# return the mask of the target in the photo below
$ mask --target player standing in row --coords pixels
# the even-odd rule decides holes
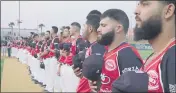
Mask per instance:
[[[52,40],[49,47],[48,48],[48,53],[49,51],[48,56],[49,56],[48,61],[49,61],[46,67],[47,73],[45,74],[49,75],[47,77],[47,81],[46,90],[50,91],[48,92],[53,92],[54,82],[55,75],[57,71],[56,67],[57,69],[57,59],[55,57],[55,51],[58,50],[59,50],[59,37],[57,36],[58,30],[59,29],[55,26],[52,26],[51,33],[51,40]]]
[[[146,81],[140,82],[131,83],[135,78],[137,79],[139,78],[137,74],[138,73],[134,73],[137,75],[128,75],[131,73],[125,74],[124,73],[123,78],[127,77],[131,77],[132,79],[131,80],[126,78],[125,81],[129,81],[128,85],[132,87],[129,89],[136,91],[136,85],[140,85],[144,86],[143,89],[139,89],[143,92],[167,92],[172,93],[176,92],[176,79],[175,81],[176,76],[175,71],[176,67],[175,54],[176,43],[175,36],[175,31],[176,24],[175,26],[176,17],[175,19],[176,9],[176,1],[172,0],[166,1],[148,1],[141,0],[138,5],[135,11],[136,26],[134,32],[134,36],[136,41],[143,40],[148,40],[148,41],[151,45],[154,51],[147,59],[145,63],[142,67],[141,69],[144,73],[143,74],[147,73],[149,77],[149,79],[144,79],[145,77],[142,78]],[[116,87],[116,92],[119,90],[124,91],[124,93],[129,90],[127,90],[127,88],[122,89],[117,86],[113,86]],[[118,82],[122,82],[118,79],[115,84]],[[122,86],[125,86],[126,84],[121,83]]]
[[[109,9],[104,12],[101,17],[100,25],[98,29],[99,33],[99,36],[98,43],[102,45],[108,46],[108,48],[105,54],[104,55],[104,63],[102,68],[101,81],[101,86],[99,91],[102,92],[113,92],[111,91],[112,87],[112,84],[119,76],[128,71],[137,71],[142,66],[143,62],[137,50],[125,41],[126,39],[126,34],[128,30],[129,25],[129,21],[128,17],[125,12],[119,9]],[[95,82],[90,82],[91,87],[93,92],[96,92],[97,86],[95,86],[93,85],[97,83]]]
[[[84,51],[86,51],[84,55],[85,55],[83,59],[84,59],[90,56],[91,55],[98,53],[99,54],[103,55],[105,51],[105,47],[101,45],[96,42],[97,40],[98,34],[97,30],[99,26],[100,19],[100,15],[96,14],[90,14],[87,16],[87,20],[84,26],[84,30],[83,35],[84,39],[88,41],[90,45],[87,50]],[[82,67],[78,67],[74,66],[73,68],[76,75],[77,76],[81,79],[80,80],[77,88],[77,92],[91,92],[90,85],[89,87],[88,79],[85,78],[82,74]],[[99,11],[98,12],[101,14]],[[85,60],[80,60],[83,61]],[[79,63],[81,63],[80,61]]]

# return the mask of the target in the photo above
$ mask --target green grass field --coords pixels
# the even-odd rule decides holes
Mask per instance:
[[[150,50],[139,50],[139,52],[143,60],[144,60],[154,51]]]
[[[1,77],[2,75],[3,68],[4,60],[2,58],[0,63],[1,65],[1,69],[0,67],[1,71]]]

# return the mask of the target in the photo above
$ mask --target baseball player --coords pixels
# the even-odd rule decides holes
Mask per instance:
[[[84,29],[83,36],[85,39],[89,41],[90,45],[86,51],[85,58],[86,58],[91,55],[97,53],[101,54],[103,55],[105,51],[105,47],[101,45],[96,42],[97,40],[98,34],[97,29],[99,25],[100,20],[100,16],[98,15],[88,15],[87,18],[86,24],[84,25]],[[76,75],[77,76],[80,78],[79,85],[78,84],[77,89],[76,91],[79,92],[91,92],[90,85],[89,87],[88,79],[83,76],[81,70],[81,68],[79,67],[75,67],[73,68]]]
[[[99,34],[98,43],[102,45],[108,46],[107,50],[104,55],[104,61],[102,69],[101,78],[101,85],[100,90],[97,90],[96,82],[90,82],[91,90],[91,91],[96,92],[96,91],[105,92],[112,92],[112,82],[113,82],[122,74],[128,71],[138,71],[141,66],[142,66],[143,62],[137,50],[133,47],[127,43],[125,41],[125,37],[128,30],[129,24],[128,16],[127,16],[125,12],[119,9],[108,9],[102,14],[99,29],[98,27]]]
[[[61,34],[61,39],[62,37],[61,41],[62,40],[59,45],[59,49],[60,57],[58,59],[57,71],[54,84],[54,90],[55,92],[59,92],[64,91],[65,85],[63,76],[65,75],[64,70],[65,72],[65,67],[67,67],[63,64],[66,64],[64,62],[66,58],[66,57],[68,54],[67,52],[66,55],[63,55],[64,50],[63,45],[65,44],[69,44],[67,43],[71,44],[70,34],[69,31],[70,27],[68,26],[67,26],[63,28],[63,32]],[[68,48],[67,51],[69,51],[70,52]]]
[[[55,50],[58,50],[59,48],[59,39],[57,35],[58,29],[56,26],[53,26],[51,32],[51,34],[52,40],[48,49],[49,54],[47,55],[49,56],[48,61],[49,61],[47,65],[46,63],[46,67],[47,73],[45,74],[49,75],[47,77],[47,81],[46,90],[50,91],[48,92],[53,92],[54,84],[54,79],[56,75],[57,71],[57,59],[55,57]]]
[[[175,76],[175,62],[176,64],[175,57],[175,50],[176,46],[175,33],[175,17],[176,11],[175,4],[176,6],[176,1],[143,1],[141,0],[138,5],[135,11],[136,26],[134,32],[134,36],[136,41],[143,40],[148,40],[152,47],[154,51],[147,59],[145,63],[142,67],[141,70],[142,74],[140,72],[141,77],[143,73],[147,73],[148,77],[147,80],[145,76],[139,78],[138,75],[133,72],[133,74],[131,73],[127,73],[119,78],[121,78],[122,79],[116,81],[113,86],[115,88],[114,92],[120,91],[127,92],[129,91],[127,90],[123,90],[127,88],[125,87],[121,88],[117,86],[119,82],[123,79],[123,81],[128,81],[128,86],[130,86],[130,90],[133,90],[133,92],[155,92],[160,93],[158,92],[165,93],[172,93],[176,92],[176,86],[175,88],[176,83]],[[130,79],[132,78],[137,78],[137,80],[143,80],[143,82],[133,82],[134,79]],[[121,83],[121,87],[127,84]],[[135,86],[139,86],[140,84],[140,89],[136,89],[138,88]],[[127,77],[132,77],[130,78]]]
[[[49,46],[52,40],[50,38],[50,31],[46,31],[45,34],[45,43],[43,43],[42,51],[39,55],[38,59],[42,59],[42,63],[43,62],[45,67],[44,70],[45,71],[44,74],[44,80],[43,85],[47,86],[48,82],[47,79],[48,81],[48,75],[49,71],[48,73],[49,69],[48,71],[49,57],[48,53],[49,54],[48,48],[51,46]],[[46,88],[45,86],[45,91],[48,91]]]

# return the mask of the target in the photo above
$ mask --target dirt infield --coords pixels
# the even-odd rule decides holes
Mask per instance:
[[[29,73],[27,69],[27,66],[23,64],[22,64],[15,58],[5,58],[4,60],[4,64],[3,69],[1,83],[1,92],[41,92],[44,90],[38,85],[33,83],[31,80],[30,76],[27,74]]]

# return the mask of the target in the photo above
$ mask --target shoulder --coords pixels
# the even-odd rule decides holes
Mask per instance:
[[[167,62],[172,62],[173,63],[174,62],[175,64],[175,60],[176,54],[175,53],[176,49],[176,45],[173,46],[167,50],[163,57],[162,61]]]

